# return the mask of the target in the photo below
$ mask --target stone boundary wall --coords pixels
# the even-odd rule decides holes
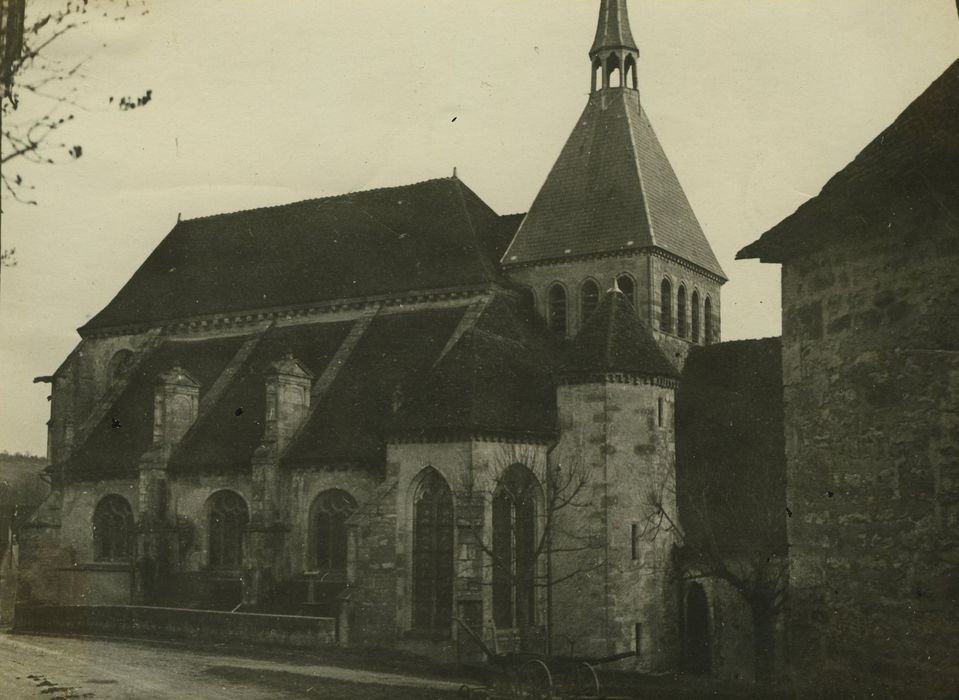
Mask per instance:
[[[327,618],[195,610],[174,608],[105,605],[101,606],[20,606],[15,611],[14,632],[26,632],[133,636],[151,638],[173,638],[222,642],[265,643],[275,646],[298,648],[313,648],[337,645],[337,627],[335,618]]]

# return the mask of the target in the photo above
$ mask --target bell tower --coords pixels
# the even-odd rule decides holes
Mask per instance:
[[[680,369],[691,346],[720,340],[720,289],[727,280],[642,106],[638,86],[639,48],[631,31],[626,0],[601,0],[596,34],[588,55],[591,72],[591,90],[587,105],[501,261],[507,274],[527,290],[537,309],[557,335],[573,340],[598,306],[602,290],[618,286],[673,365]]]

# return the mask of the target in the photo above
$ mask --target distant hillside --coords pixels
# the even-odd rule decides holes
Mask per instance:
[[[47,464],[45,458],[28,455],[14,454],[0,452],[0,506],[27,505],[38,505],[46,496],[49,490],[48,485],[41,479],[40,474]]]

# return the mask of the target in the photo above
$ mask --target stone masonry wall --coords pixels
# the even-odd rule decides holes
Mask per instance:
[[[397,596],[398,592],[397,569],[397,480],[393,475],[371,493],[350,519],[350,569],[348,577],[353,583],[349,593],[347,624],[350,643],[387,646],[394,645],[397,634]]]
[[[250,509],[252,488],[249,473],[239,472],[197,475],[182,475],[170,481],[170,507],[177,519],[178,535],[180,539],[178,569],[183,572],[196,572],[206,570],[209,560],[208,499],[219,490],[227,489],[240,495]]]
[[[563,284],[567,292],[568,337],[575,337],[585,321],[582,314],[580,288],[587,279],[592,279],[599,285],[600,297],[613,286],[615,279],[622,274],[629,274],[636,282],[637,309],[648,309],[647,256],[636,254],[574,260],[549,264],[509,269],[508,274],[512,279],[534,291],[536,310],[541,316],[546,317],[548,289],[557,281]]]
[[[671,558],[674,536],[666,520],[660,521],[657,509],[650,504],[651,494],[660,499],[671,520],[676,522],[675,485],[674,395],[673,389],[654,385],[609,383],[606,387],[607,403],[606,479],[609,484],[607,499],[608,584],[607,595],[609,610],[608,653],[634,650],[638,630],[640,647],[636,667],[646,671],[661,671],[672,667],[678,653],[676,589]],[[662,405],[662,419],[660,423],[660,401]]]
[[[694,291],[699,293],[698,305],[700,313],[699,336],[698,344],[705,344],[705,301],[708,297],[711,303],[712,343],[721,342],[721,285],[684,265],[655,256],[650,256],[649,294],[650,302],[649,316],[652,320],[647,323],[669,359],[680,369],[684,366],[686,358],[693,344],[692,337],[692,300]],[[664,278],[669,279],[672,287],[672,325],[670,330],[663,330],[661,311],[661,286]],[[686,332],[684,336],[678,335],[678,291],[681,285],[686,287]]]
[[[700,324],[700,343],[704,342],[704,302],[708,295],[712,306],[712,342],[719,342],[721,337],[721,315],[720,284],[688,266],[645,252],[640,252],[632,255],[570,261],[537,266],[515,268],[508,271],[511,278],[533,290],[537,313],[546,318],[548,289],[556,282],[562,283],[567,292],[568,337],[575,337],[585,320],[582,315],[580,286],[589,278],[598,283],[601,295],[613,286],[614,281],[619,275],[628,274],[635,280],[636,308],[642,320],[653,332],[668,357],[681,369],[692,343],[692,298],[694,290],[699,292]],[[672,331],[663,331],[661,325],[661,284],[664,277],[670,280],[673,292]],[[687,288],[686,308],[687,328],[686,337],[677,336],[677,292],[681,284]]]
[[[286,541],[289,564],[288,575],[295,575],[316,568],[310,535],[310,517],[312,505],[319,494],[329,489],[339,489],[349,494],[359,506],[368,502],[379,480],[369,472],[326,469],[298,469],[285,471],[281,496],[282,510],[290,528]]]
[[[89,415],[94,411],[98,401],[106,394],[112,383],[111,362],[118,353],[129,353],[133,356],[149,343],[152,338],[147,334],[135,335],[122,335],[81,341],[57,372],[51,390],[51,416],[48,425],[48,458],[52,464],[57,464],[68,457],[77,433]]]
[[[562,386],[557,390],[562,436],[552,456],[551,465],[564,471],[586,470],[588,481],[585,495],[577,500],[586,505],[559,512],[555,546],[576,550],[553,556],[553,572],[555,580],[580,572],[553,588],[555,648],[561,652],[601,656],[635,650],[638,637],[640,655],[632,664],[642,670],[661,670],[675,665],[677,654],[677,590],[672,574],[670,555],[673,538],[667,527],[656,529],[655,509],[649,506],[650,491],[662,495],[665,506],[675,520],[673,390],[652,385],[600,383]],[[660,426],[660,399],[663,419]]]
[[[877,231],[866,241],[850,238],[821,252],[788,262],[783,269],[784,363],[788,521],[791,560],[791,626],[793,660],[799,671],[842,669],[840,676],[861,687],[882,683],[896,696],[942,697],[959,687],[959,405],[959,233],[946,222],[916,230],[913,236]]]

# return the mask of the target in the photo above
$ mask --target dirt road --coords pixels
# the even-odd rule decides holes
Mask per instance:
[[[0,632],[0,698],[58,700],[68,698],[178,700],[228,697],[232,700],[249,700],[259,698],[310,698],[365,700],[446,700],[454,697],[461,683],[323,665],[222,654],[169,644],[153,644],[135,641],[20,635]]]

